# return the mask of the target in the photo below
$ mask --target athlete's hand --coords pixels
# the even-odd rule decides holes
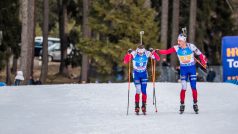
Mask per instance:
[[[153,48],[149,48],[149,50],[151,53],[154,49]]]
[[[155,52],[159,54],[160,54],[160,51],[159,53],[160,49],[156,49]]]
[[[129,55],[132,51],[132,49],[128,49],[128,50]]]
[[[154,57],[158,62],[160,59],[159,55],[155,52],[157,51],[153,51],[151,52]]]

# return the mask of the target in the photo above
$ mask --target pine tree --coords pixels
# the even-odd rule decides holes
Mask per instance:
[[[173,0],[173,6],[172,21],[172,35],[171,44],[172,46],[177,43],[177,37],[179,33],[179,21],[180,11],[179,9],[180,5],[180,1],[178,0]],[[171,53],[171,57],[170,60],[171,64],[173,67],[177,66],[177,55],[173,53],[172,55]]]
[[[221,39],[223,36],[232,35],[236,35],[237,33],[237,28],[234,24],[235,22],[231,17],[232,13],[227,4],[225,0],[208,1],[204,0],[203,1],[198,3],[198,23],[196,31],[196,38],[195,40],[197,44],[200,44],[200,49],[204,50],[206,55],[208,58],[208,63],[214,65],[220,65],[221,63]]]
[[[143,36],[143,43],[147,48],[152,47],[158,48],[157,38],[158,28],[158,24],[154,21],[155,17],[155,12],[152,8],[148,7],[144,7],[145,0],[136,0],[138,1],[130,0],[125,1],[121,0],[98,0],[96,1],[92,1],[92,8],[90,16],[90,26],[92,30],[93,39],[82,39],[78,46],[80,50],[88,54],[91,58],[91,66],[97,70],[97,72],[106,73],[111,73],[114,65],[122,66],[122,60],[124,55],[129,48],[135,49],[140,41],[140,37],[139,32],[143,30],[145,33]]]
[[[44,0],[44,10],[43,14],[44,18],[43,21],[44,19],[43,26],[43,46],[42,51],[43,49],[42,54],[42,65],[41,72],[40,81],[43,83],[45,83],[47,78],[48,70],[48,34],[49,18],[49,2],[48,0]]]
[[[161,34],[160,40],[162,45],[161,44],[161,49],[167,49],[168,41],[168,13],[169,15],[168,11],[169,12],[168,10],[169,0],[162,0],[162,9],[161,24],[161,30],[160,34]],[[167,56],[164,56],[161,58],[165,57]]]
[[[1,0],[0,3],[0,30],[2,34],[1,37],[2,35],[0,42],[1,42],[0,47],[0,70],[3,70],[4,67],[6,67],[6,71],[7,73],[6,78],[6,82],[9,84],[11,84],[10,73],[10,63],[9,65],[10,60],[10,56],[12,56],[13,55],[15,59],[19,57],[20,53],[20,47],[19,45],[20,41],[20,37],[21,27],[19,17],[19,1],[11,0]],[[14,69],[16,67],[15,65]]]

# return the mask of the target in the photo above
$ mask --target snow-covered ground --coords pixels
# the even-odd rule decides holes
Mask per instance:
[[[120,83],[116,84],[71,84],[59,85],[25,86],[0,87],[0,134],[115,134],[193,134],[234,134],[238,132],[238,86],[224,83],[198,83],[197,85],[199,96],[199,114],[194,114],[192,107],[192,97],[190,87],[187,91],[186,98],[186,104],[185,113],[182,115],[179,114],[179,101],[180,83],[156,83],[156,90],[158,113],[156,113],[152,102],[152,83],[148,83],[147,93],[148,92],[147,116],[141,115],[138,116],[134,114],[134,97],[135,89],[133,84],[131,84],[130,97],[130,103],[129,116],[126,115],[127,101],[127,83]]]

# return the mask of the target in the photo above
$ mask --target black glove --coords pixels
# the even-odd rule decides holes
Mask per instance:
[[[153,48],[149,48],[149,51],[152,52],[153,50]]]
[[[128,53],[131,53],[132,51],[132,49],[128,49]]]

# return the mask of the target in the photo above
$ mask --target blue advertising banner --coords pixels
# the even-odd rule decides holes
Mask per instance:
[[[226,36],[222,38],[222,56],[223,74],[223,80],[224,82],[233,80],[236,81],[238,80],[238,36]]]

